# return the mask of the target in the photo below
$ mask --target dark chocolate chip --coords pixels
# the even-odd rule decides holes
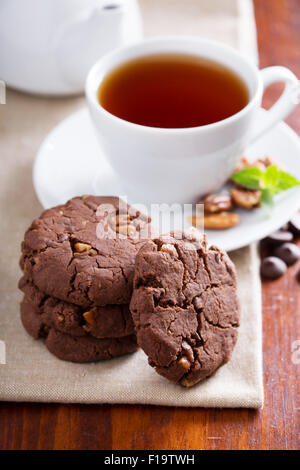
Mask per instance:
[[[300,235],[300,212],[299,212],[290,220],[289,225],[289,230],[297,237],[299,237]]]
[[[265,258],[262,262],[261,267],[261,274],[264,278],[271,279],[276,279],[280,277],[286,272],[287,268],[287,266],[285,262],[278,258],[273,256]]]
[[[293,264],[299,260],[300,258],[300,248],[296,245],[292,243],[285,243],[278,247],[277,247],[274,253],[275,256],[281,259],[289,266]]]
[[[279,230],[275,232],[274,232],[267,237],[265,239],[269,246],[277,246],[287,242],[291,242],[293,239],[293,234],[289,231],[285,231]]]
[[[300,282],[300,269],[297,275],[297,279],[299,283]]]

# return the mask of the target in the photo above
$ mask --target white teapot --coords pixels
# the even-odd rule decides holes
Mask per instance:
[[[5,0],[0,0],[0,77],[8,86],[33,93],[50,94],[71,94],[83,92],[85,79],[89,69],[102,55],[115,48],[141,39],[142,35],[141,18],[137,0]]]

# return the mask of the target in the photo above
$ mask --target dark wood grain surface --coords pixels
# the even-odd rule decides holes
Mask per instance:
[[[265,405],[262,411],[244,410],[193,409],[141,406],[96,406],[0,403],[0,449],[170,449],[300,449],[300,365],[292,363],[292,342],[300,339],[300,284],[296,280],[295,273],[300,269],[300,265],[291,267],[283,279],[270,283],[263,283],[263,334]],[[255,6],[261,67],[278,64],[290,67],[300,78],[300,0],[255,0]],[[279,84],[266,92],[265,105],[269,106],[282,90]],[[300,106],[289,118],[287,122],[300,134]]]

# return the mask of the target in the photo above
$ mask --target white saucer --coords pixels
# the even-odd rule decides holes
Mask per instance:
[[[38,152],[33,169],[33,184],[38,197],[44,208],[60,204],[75,196],[84,194],[115,195],[123,196],[122,186],[113,171],[102,152],[96,137],[87,109],[83,109],[70,116],[53,129],[45,139]],[[247,245],[252,242],[260,239],[284,225],[300,207],[300,186],[281,194],[278,198],[274,209],[270,215],[264,209],[258,209],[251,211],[239,211],[241,219],[240,224],[232,229],[221,231],[207,231],[209,244],[215,244],[227,251],[233,250]],[[268,155],[275,159],[278,164],[300,179],[300,140],[294,131],[284,123],[280,123],[271,131],[245,152],[249,160]],[[261,108],[258,118],[264,120],[266,111]],[[128,200],[131,204],[137,202]]]

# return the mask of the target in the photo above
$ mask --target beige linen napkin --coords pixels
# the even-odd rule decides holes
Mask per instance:
[[[261,407],[263,402],[262,370],[261,365],[261,304],[258,259],[254,245],[230,254],[237,267],[239,280],[239,291],[242,307],[242,316],[238,342],[231,361],[208,380],[190,389],[186,389],[172,384],[160,377],[148,366],[145,354],[141,350],[134,354],[102,363],[83,365],[64,362],[57,359],[49,353],[41,341],[35,341],[23,330],[19,317],[19,303],[21,296],[16,287],[21,274],[18,265],[21,241],[25,230],[33,218],[39,215],[42,209],[33,191],[31,173],[33,160],[40,144],[52,127],[63,118],[84,104],[84,98],[50,99],[32,96],[13,91],[7,91],[6,105],[0,104],[0,154],[1,158],[0,177],[1,237],[2,258],[0,265],[0,400],[97,403],[140,403],[185,406],[230,407]],[[255,60],[256,54],[255,32],[252,8],[250,0],[153,0],[142,0],[141,4],[146,34],[198,34],[221,40],[250,53]]]
[[[222,41],[238,49],[249,56],[256,62],[258,57],[256,38],[256,28],[252,0],[138,0],[143,14],[144,31],[146,36],[163,35],[195,35],[210,39]]]

